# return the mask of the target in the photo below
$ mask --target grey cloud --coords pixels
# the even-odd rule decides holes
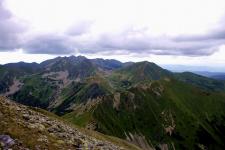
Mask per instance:
[[[148,54],[163,55],[168,55],[199,56],[205,56],[210,55],[214,53],[218,50],[218,47],[224,43],[223,39],[216,40],[218,39],[208,40],[206,43],[203,39],[197,40],[191,40],[178,40],[178,37],[153,37],[145,34],[143,30],[134,32],[125,30],[127,31],[116,34],[111,33],[103,34],[93,38],[92,36],[84,40],[81,38],[83,34],[72,36],[71,34],[64,34],[60,35],[56,34],[47,34],[34,37],[27,41],[23,48],[24,48],[25,52],[30,53],[60,54],[69,54],[77,52],[81,54],[88,54],[99,53],[108,55],[109,54],[126,54],[130,53],[135,54],[150,55]]]
[[[4,5],[4,1],[2,0],[0,0],[0,51],[5,51],[12,50],[18,48],[20,48],[22,41],[21,35],[25,30],[26,26],[20,22],[6,9],[5,9]]]
[[[105,53],[107,51],[112,53],[120,51],[122,54],[123,50],[126,54],[128,50],[130,53],[139,54],[146,54],[167,55],[178,55],[197,56],[210,55],[217,51],[218,46],[222,44],[221,41],[210,41],[206,42],[199,40],[201,41],[195,40],[197,41],[177,41],[172,38],[174,37],[159,37],[157,38],[153,37],[143,34],[128,34],[126,33],[127,32],[115,35],[109,34],[105,34],[101,36],[95,41],[91,43],[87,44],[82,47],[80,47],[80,53],[99,53],[103,52]]]
[[[39,35],[31,38],[31,40],[27,41],[25,45],[23,47],[24,51],[28,53],[39,54],[70,54],[74,52],[74,48],[73,44],[67,36],[54,34],[46,34],[42,35]]]
[[[209,31],[209,33],[198,35],[184,35],[176,37],[175,39],[177,42],[188,41],[212,41],[225,40],[225,29],[219,29],[215,30]]]
[[[28,53],[39,54],[52,54],[56,55],[65,54],[74,54],[75,50],[82,47],[79,41],[78,41],[75,39],[80,37],[89,31],[90,28],[92,23],[87,21],[85,22],[80,22],[76,24],[71,27],[66,31],[65,32],[60,34],[58,32],[57,34],[51,33],[36,35],[37,36],[31,35],[28,39],[23,46],[24,52]]]
[[[100,35],[97,39],[91,40],[80,47],[80,53],[107,53],[105,54],[112,53],[116,53],[120,50],[120,53],[126,53],[128,52],[136,54],[145,54],[168,55],[172,55],[195,56],[206,56],[214,54],[218,50],[221,45],[225,44],[225,28],[224,30],[225,22],[225,16],[218,24],[218,26],[213,29],[202,35],[187,35],[171,37],[166,36],[156,37],[146,34],[149,29],[145,28],[138,30],[133,30],[131,27],[118,34],[112,33],[104,34]]]

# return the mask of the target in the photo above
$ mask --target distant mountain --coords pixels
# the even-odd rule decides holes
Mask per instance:
[[[223,129],[225,124],[225,82],[195,74],[190,72],[175,73],[162,68],[154,63],[145,61],[134,63],[133,62],[123,63],[116,60],[92,59],[88,59],[82,56],[71,56],[69,57],[59,57],[36,64],[22,63],[8,64],[0,66],[0,93],[5,96],[9,97],[13,100],[23,104],[48,110],[75,124],[86,128],[122,138],[127,140],[146,150],[153,149],[202,149],[224,149],[225,133]]]
[[[225,80],[225,74],[219,74],[217,75],[216,75],[210,77],[218,80]]]
[[[220,67],[214,66],[216,67],[199,66],[195,66],[181,65],[160,65],[164,68],[170,70],[170,71],[179,73],[186,72],[190,72],[203,76],[214,79],[219,80],[225,80],[225,67]]]
[[[140,62],[132,64],[123,68],[122,68],[118,71],[115,73],[121,73],[119,74],[127,75],[128,80],[132,80],[139,81],[147,79],[148,80],[159,80],[161,78],[165,77],[169,77],[173,74],[167,70],[163,69],[157,65],[156,64],[145,61],[144,62]]]
[[[121,62],[113,59],[102,59],[99,58],[95,59],[90,60],[98,67],[104,70],[112,70],[120,68],[124,66],[125,65]]]
[[[171,72],[161,68],[162,67],[157,66],[156,64],[145,61],[144,62],[140,62],[131,64],[117,70],[116,70],[110,74],[107,78],[109,80],[110,84],[110,85],[114,87],[114,89],[126,89],[130,87],[134,86],[139,83],[151,82],[153,80],[158,80],[164,78],[173,76]]]
[[[206,77],[189,72],[185,72],[181,73],[176,73],[174,74],[176,79],[178,79],[180,81],[188,83],[198,87],[205,90],[218,91],[223,91],[224,93],[225,89],[225,82],[221,81],[211,78]]]
[[[223,72],[194,72],[197,74],[211,78],[219,80],[225,80],[225,73]]]
[[[68,73],[68,77],[72,79],[85,79],[83,78],[93,75],[91,74],[95,74],[96,69],[93,64],[90,60],[82,56],[74,57],[76,56],[71,56],[69,57],[58,57],[54,59],[45,61],[40,64],[44,69],[45,72],[54,72],[67,71]]]

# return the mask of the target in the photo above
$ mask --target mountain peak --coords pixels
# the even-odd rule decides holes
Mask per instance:
[[[140,66],[147,67],[155,67],[162,68],[160,67],[154,63],[153,62],[145,61],[140,61],[142,62],[138,62],[135,64]]]
[[[84,56],[80,55],[76,56],[72,55],[68,57],[65,56],[64,58],[69,59],[74,59],[84,60],[88,59]]]
[[[126,67],[121,69],[120,72],[124,74],[129,74],[130,78],[132,78],[132,80],[138,80],[136,81],[145,80],[157,80],[163,77],[167,77],[171,75],[171,72],[160,67],[154,63],[146,61],[142,61],[144,62],[138,62],[130,65]]]

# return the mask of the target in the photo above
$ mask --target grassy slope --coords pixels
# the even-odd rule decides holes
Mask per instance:
[[[53,112],[54,112],[59,115],[62,115],[71,111],[71,106],[79,105],[83,103],[86,103],[104,95],[106,95],[110,93],[112,93],[111,89],[107,82],[104,78],[97,75],[93,76],[85,79],[85,81],[83,82],[73,82],[66,87],[62,89],[62,91],[57,101],[61,102],[54,108],[53,107]]]
[[[24,86],[17,92],[12,96],[13,99],[23,104],[24,104],[37,107],[46,108],[53,97],[55,93],[56,87],[57,89],[55,82],[48,80],[50,79],[43,78],[39,75],[31,75],[33,76],[26,77],[22,79],[24,84]]]
[[[143,61],[145,62],[141,62],[130,65],[115,71],[107,77],[113,87],[118,90],[123,90],[132,86],[136,84],[141,82],[143,83],[148,82],[151,80],[159,80],[160,78],[169,77],[173,74],[172,73],[168,71],[161,68],[155,64],[153,63],[147,62]]]
[[[0,93],[2,93],[6,92],[9,87],[13,82],[13,79],[16,78],[18,79],[19,77],[27,75],[40,71],[38,64],[34,63],[28,63],[21,62],[17,63],[12,63],[4,65],[0,65]]]
[[[171,143],[175,143],[175,147],[181,149],[193,149],[197,147],[199,143],[209,147],[211,149],[222,149],[224,137],[224,130],[223,130],[225,122],[225,95],[218,93],[210,93],[199,90],[183,83],[173,80],[169,82],[163,81],[154,83],[152,88],[145,91],[139,88],[135,88],[131,89],[127,92],[122,93],[120,106],[118,111],[113,107],[112,97],[107,97],[97,108],[94,112],[94,118],[98,123],[98,131],[111,135],[125,138],[124,132],[141,133],[147,137],[155,146],[160,143],[168,143],[172,147]],[[172,123],[171,115],[176,125],[172,135],[170,136],[165,132],[164,128],[170,126]],[[160,84],[164,89],[164,90],[161,96],[157,96],[152,89],[156,89]],[[135,94],[135,98],[133,100],[128,92],[131,92]]]
[[[174,74],[174,77],[179,80],[183,82],[191,84],[205,90],[216,91],[223,91],[224,93],[225,89],[225,82],[223,81],[216,80],[211,78],[209,78],[202,76],[189,72],[185,72],[183,73],[178,73]]]
[[[220,91],[224,89],[223,84],[220,84],[214,80],[188,73],[179,74],[173,75],[165,70],[163,70],[155,65],[147,62],[142,62],[116,71],[111,75],[107,77],[109,84],[114,88],[114,92],[119,90],[121,94],[119,109],[113,108],[113,96],[105,96],[103,102],[93,111],[87,111],[77,116],[78,110],[64,116],[65,118],[76,124],[83,126],[85,126],[94,120],[98,123],[97,130],[101,132],[123,138],[126,138],[125,132],[140,133],[147,137],[148,140],[156,147],[159,143],[167,143],[171,149],[174,142],[175,143],[175,147],[181,149],[193,149],[199,147],[199,144],[203,144],[211,149],[224,147],[223,142],[222,144],[225,120],[224,118],[225,114],[224,110],[225,106],[225,97],[223,93],[209,92],[210,91]],[[171,136],[164,131],[166,127],[172,126],[172,120],[175,120],[175,129]],[[146,89],[140,88],[151,84],[152,80],[157,80],[161,78],[161,81],[154,81],[150,89]],[[160,93],[160,88],[164,88],[161,96],[157,96],[157,92]],[[183,82],[180,82],[174,79],[169,79],[171,76]],[[136,96],[132,100],[132,92]],[[208,92],[200,90],[201,89],[207,90]]]

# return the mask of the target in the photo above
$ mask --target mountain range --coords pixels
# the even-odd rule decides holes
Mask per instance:
[[[225,133],[225,81],[214,79],[189,72],[175,73],[162,68],[154,63],[145,61],[136,63],[132,62],[123,63],[116,60],[94,59],[88,59],[82,56],[71,56],[69,57],[59,57],[39,63],[26,63],[22,62],[0,65],[0,91],[1,95],[9,98],[18,103],[26,105],[31,107],[44,109],[56,114],[62,119],[76,125],[92,131],[97,131],[107,135],[114,136],[130,142],[145,150],[158,149],[224,149]]]
[[[198,72],[194,72],[194,73],[207,77],[219,80],[225,80],[225,73],[223,72],[212,72],[200,71],[196,71]]]

